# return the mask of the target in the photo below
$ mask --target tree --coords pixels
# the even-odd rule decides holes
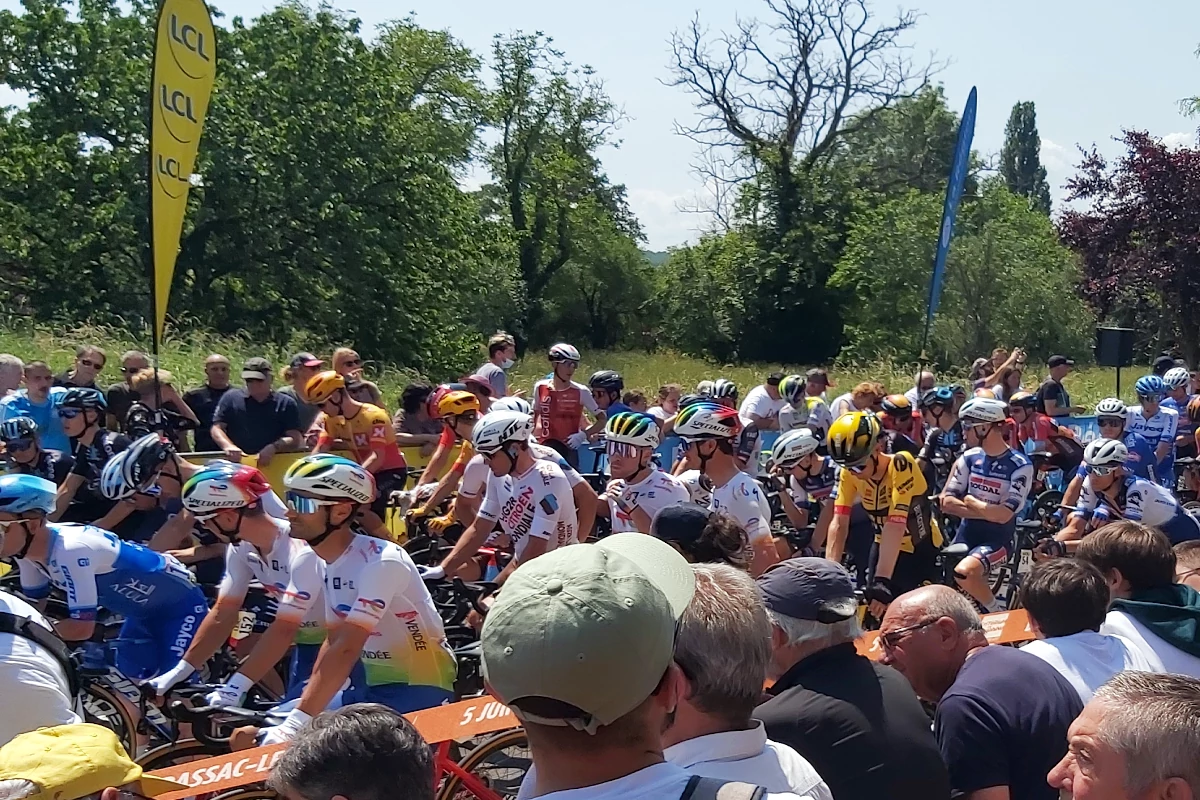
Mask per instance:
[[[1189,148],[1173,149],[1143,131],[1126,131],[1121,139],[1127,152],[1112,165],[1094,149],[1084,152],[1076,175],[1067,182],[1068,200],[1088,203],[1086,210],[1066,209],[1058,224],[1062,239],[1082,257],[1085,294],[1102,319],[1134,328],[1157,339],[1155,350],[1177,345],[1191,364],[1200,359],[1200,150]]]
[[[1037,130],[1035,104],[1029,100],[1015,103],[1005,129],[1005,142],[1001,152],[1000,171],[1008,188],[1012,193],[1029,198],[1032,207],[1049,216],[1051,202],[1046,170],[1040,163],[1040,137]]]

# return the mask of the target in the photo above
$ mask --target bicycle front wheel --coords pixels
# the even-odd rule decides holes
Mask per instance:
[[[121,698],[100,683],[92,682],[84,686],[81,692],[81,698],[85,721],[103,726],[112,730],[121,742],[127,753],[137,753],[136,721]]]
[[[515,798],[522,782],[532,763],[532,758],[525,732],[518,728],[497,735],[484,741],[458,763],[461,768],[479,778],[491,792],[491,796],[479,796],[465,785],[459,776],[451,774],[438,792],[436,800],[494,800],[498,798]]]

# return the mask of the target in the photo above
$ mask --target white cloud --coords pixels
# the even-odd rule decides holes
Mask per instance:
[[[648,241],[647,246],[653,250],[663,250],[671,246],[679,245],[696,238],[708,221],[705,215],[688,213],[680,210],[680,205],[689,202],[690,198],[684,194],[673,194],[660,189],[628,187],[628,199],[630,207],[640,222]]]
[[[1041,138],[1041,160],[1048,172],[1053,171],[1069,170],[1072,166],[1071,159],[1073,154],[1067,148],[1047,138]]]
[[[1195,147],[1197,138],[1195,132],[1175,132],[1164,135],[1161,139],[1166,147],[1173,150],[1185,147]]]

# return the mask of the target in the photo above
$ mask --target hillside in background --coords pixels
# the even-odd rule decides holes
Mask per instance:
[[[653,251],[641,250],[643,257],[652,265],[656,267],[661,265],[666,262],[670,255],[668,252],[658,251]]]

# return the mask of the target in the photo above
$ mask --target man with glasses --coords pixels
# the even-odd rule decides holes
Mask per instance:
[[[71,455],[54,450],[45,449],[40,446],[37,423],[30,417],[17,417],[0,424],[0,441],[4,446],[9,473],[14,473],[35,475],[61,486],[73,470],[74,460]]]
[[[968,599],[951,587],[932,585],[901,595],[890,605],[880,627],[883,662],[903,673],[921,699],[937,705],[933,729],[949,774],[953,796],[981,800],[1010,797],[1025,800],[1057,800],[1059,794],[1045,783],[1045,776],[1067,751],[1067,730],[1083,707],[1079,695],[1067,680],[1042,659],[1013,648],[988,645],[981,620]]]
[[[38,424],[42,447],[67,453],[72,451],[69,439],[63,430],[61,418],[56,414],[56,402],[67,390],[52,386],[52,373],[47,364],[41,361],[33,361],[24,366],[23,380],[26,388],[0,399],[0,423],[19,417],[30,417]]]
[[[77,348],[73,368],[54,377],[54,385],[65,388],[71,388],[75,387],[97,389],[96,380],[106,364],[106,355],[101,348],[90,346],[81,346]]]
[[[635,412],[617,413],[607,420],[605,431],[606,450],[611,478],[602,497],[606,501],[597,508],[598,514],[612,520],[612,533],[629,532],[650,533],[653,518],[665,507],[690,500],[690,496],[686,487],[676,478],[662,471],[651,460],[659,441],[658,427],[653,417]]]
[[[123,429],[129,409],[139,398],[139,394],[132,389],[132,379],[138,372],[149,367],[150,363],[147,355],[141,351],[132,350],[124,352],[120,358],[122,382],[110,385],[104,393],[108,404],[106,420],[106,427],[114,431]]]
[[[195,431],[195,450],[199,452],[208,452],[220,450],[212,437],[211,430],[216,410],[220,400],[230,389],[230,363],[228,358],[219,354],[211,354],[206,358],[204,367],[205,377],[205,385],[188,391],[182,397],[183,402],[190,408],[197,418],[199,426]]]
[[[126,505],[117,505],[100,491],[100,480],[105,466],[115,454],[128,448],[130,441],[126,435],[112,432],[103,427],[106,409],[105,397],[97,390],[86,388],[71,388],[58,398],[57,412],[62,421],[63,429],[73,443],[74,466],[71,473],[58,490],[58,502],[51,520],[94,524],[109,531],[129,515],[133,509]]]
[[[1137,379],[1135,390],[1140,404],[1129,409],[1126,430],[1143,435],[1155,448],[1155,477],[1158,483],[1173,489],[1175,480],[1174,471],[1175,449],[1179,418],[1178,411],[1162,406],[1161,401],[1165,394],[1166,387],[1162,379],[1154,374]]]
[[[962,427],[957,416],[957,396],[952,387],[936,387],[922,395],[919,406],[924,422],[929,429],[918,457],[926,482],[933,488],[943,485],[951,467],[965,449],[965,441]]]
[[[299,421],[299,412],[295,399],[282,393],[272,391],[272,366],[265,358],[251,358],[244,363],[241,375],[246,384],[246,390],[232,389],[224,394],[218,403],[210,431],[213,440],[229,460],[237,462],[245,455],[256,455],[259,466],[266,466],[277,452],[293,451],[302,447],[304,440]]]
[[[1149,481],[1154,481],[1155,472],[1155,447],[1141,434],[1126,430],[1128,410],[1124,402],[1117,398],[1107,398],[1100,401],[1095,408],[1100,439],[1121,441],[1126,446],[1127,458],[1123,467],[1126,472]],[[1062,504],[1065,509],[1074,508],[1089,468],[1081,456],[1080,462],[1064,492]]]

